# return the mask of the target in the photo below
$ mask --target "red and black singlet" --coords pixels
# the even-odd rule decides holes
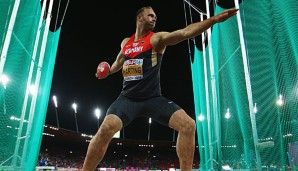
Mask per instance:
[[[132,35],[128,41],[122,49],[122,54],[124,54],[125,61],[122,68],[123,80],[123,86],[121,94],[128,97],[136,99],[145,99],[153,97],[161,96],[160,77],[160,70],[162,59],[162,54],[157,54],[152,52],[152,46],[150,42],[150,38],[155,33],[151,32],[138,41],[134,42],[135,35]]]

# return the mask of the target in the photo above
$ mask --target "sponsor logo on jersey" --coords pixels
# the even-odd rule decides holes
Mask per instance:
[[[131,54],[132,53],[142,52],[143,48],[143,46],[139,46],[135,47],[126,49],[124,54],[127,55]]]
[[[123,66],[134,65],[143,65],[143,59],[128,59],[130,60],[126,60],[123,65]]]

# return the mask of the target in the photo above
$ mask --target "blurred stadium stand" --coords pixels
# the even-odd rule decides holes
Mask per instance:
[[[110,168],[123,169],[128,168],[149,169],[167,170],[170,168],[179,168],[179,162],[176,153],[176,142],[170,141],[158,141],[136,140],[117,138],[113,138],[105,156],[98,166],[98,168]],[[46,125],[44,130],[40,153],[37,165],[40,166],[44,165],[47,166],[55,166],[61,168],[74,168],[81,169],[87,149],[89,143],[91,139],[92,135],[86,135],[69,130],[63,129],[58,129],[52,126]],[[199,154],[196,146],[195,155],[193,168],[195,169],[199,168]]]

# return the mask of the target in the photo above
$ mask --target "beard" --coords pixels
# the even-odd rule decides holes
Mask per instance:
[[[149,23],[149,22],[145,24],[146,31],[147,30],[148,30],[152,31],[155,27],[155,23]]]

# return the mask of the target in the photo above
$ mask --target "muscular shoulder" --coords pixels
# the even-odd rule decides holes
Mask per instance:
[[[163,37],[167,34],[169,33],[167,32],[156,32],[158,33],[154,33],[151,38],[150,40],[152,45],[156,52],[161,53],[163,53],[166,47],[167,46],[163,40]]]
[[[123,39],[121,43],[121,48],[123,48],[123,46],[127,43],[130,38],[128,37],[127,37]]]

